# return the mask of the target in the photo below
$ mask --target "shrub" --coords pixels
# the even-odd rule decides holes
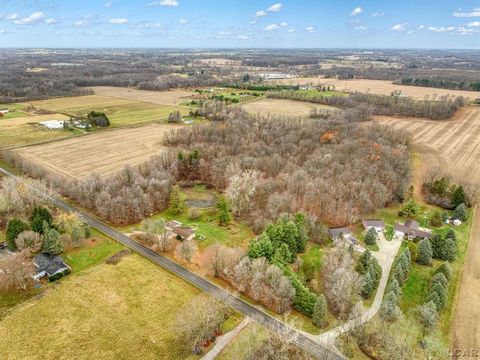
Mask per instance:
[[[438,227],[442,226],[443,222],[443,218],[442,213],[440,210],[438,210],[434,212],[432,216],[429,220],[430,225],[434,227]]]

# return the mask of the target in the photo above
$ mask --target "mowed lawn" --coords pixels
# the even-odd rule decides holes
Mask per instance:
[[[197,294],[197,290],[168,272],[137,255],[128,255],[115,265],[102,264],[78,274],[66,277],[39,299],[30,300],[7,317],[0,324],[0,353],[4,359],[179,359],[189,356],[189,351],[182,349],[181,338],[177,335],[175,327],[176,315],[179,308]]]
[[[170,113],[177,110],[184,115],[188,114],[188,109],[172,106],[153,104],[141,101],[122,99],[98,95],[87,95],[87,96],[59,98],[29,102],[29,103],[38,108],[45,109],[55,112],[63,113],[75,116],[84,116],[93,110],[96,111],[105,112],[109,118],[113,127],[151,122],[155,121],[166,122]]]

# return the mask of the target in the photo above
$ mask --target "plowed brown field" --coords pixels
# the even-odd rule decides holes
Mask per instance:
[[[392,125],[396,128],[405,130],[411,133],[413,141],[424,163],[428,166],[439,166],[455,178],[480,186],[480,107],[465,107],[456,116],[454,120],[448,121],[437,121],[408,119],[376,118],[379,122]],[[480,350],[480,214],[477,210],[473,222],[460,288],[457,297],[456,310],[454,324],[452,331],[452,349],[471,350]]]
[[[21,148],[14,150],[24,158],[34,161],[38,164],[58,174],[65,175],[77,178],[82,178],[94,172],[103,176],[111,174],[119,170],[128,164],[135,165],[145,161],[152,155],[160,153],[166,149],[160,144],[164,134],[170,130],[178,128],[178,125],[153,124],[144,126],[102,131],[90,135]]]

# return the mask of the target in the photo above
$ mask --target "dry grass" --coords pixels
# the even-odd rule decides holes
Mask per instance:
[[[309,77],[311,78],[288,79],[277,80],[273,83],[284,84],[298,84],[302,85],[307,84],[318,84],[334,86],[337,91],[352,91],[367,92],[375,94],[390,95],[393,91],[398,90],[407,95],[415,99],[423,99],[426,97],[432,98],[436,94],[437,96],[448,95],[462,96],[472,98],[470,99],[480,98],[480,92],[442,89],[400,85],[394,85],[391,81],[383,80],[378,80],[358,79],[348,80],[328,79],[316,77]]]
[[[188,284],[137,255],[131,255],[124,258],[116,265],[102,264],[79,275],[72,275],[64,279],[42,298],[29,301],[0,323],[0,353],[4,359],[155,359],[180,359],[188,356],[188,351],[182,350],[181,341],[175,330],[175,315],[180,307],[199,292]]]
[[[301,116],[308,116],[313,108],[322,109],[333,109],[335,108],[325,105],[319,105],[306,102],[292,100],[280,99],[262,99],[257,101],[252,101],[245,104],[241,107],[248,112],[265,116],[269,114],[274,115]]]
[[[106,130],[88,135],[75,138],[27,147],[15,150],[21,156],[57,173],[77,178],[81,178],[93,172],[97,173],[103,176],[116,172],[128,164],[135,165],[145,161],[152,155],[160,153],[166,149],[161,144],[163,134],[182,125],[151,124],[145,126],[110,130]]]
[[[99,86],[90,88],[98,95],[109,96],[109,97],[123,99],[139,101],[155,104],[172,106],[180,104],[184,98],[197,94],[191,91],[180,89],[175,89],[167,91],[151,91],[117,87]]]
[[[38,124],[39,122],[52,119],[57,120],[69,119],[67,116],[59,114],[54,114],[50,115],[41,115],[18,117],[0,120],[0,148],[17,145],[23,145],[38,142],[56,139],[73,136],[79,133],[61,130],[49,130]]]

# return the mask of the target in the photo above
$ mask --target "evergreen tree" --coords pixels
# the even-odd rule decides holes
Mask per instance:
[[[420,321],[425,327],[430,328],[431,328],[436,325],[438,318],[438,314],[435,303],[432,302],[434,301],[430,301],[420,307],[419,310]]]
[[[402,291],[400,286],[397,280],[396,279],[392,279],[386,289],[386,292],[394,292],[397,297],[397,299],[400,299],[402,296]]]
[[[380,315],[384,320],[388,321],[392,321],[396,320],[400,316],[401,312],[397,304],[398,303],[398,299],[395,293],[391,291],[387,293],[383,301],[380,311]]]
[[[294,261],[296,256],[292,256],[292,255],[289,248],[287,244],[283,243],[275,250],[274,259],[274,260],[279,261],[283,263],[290,263]]]
[[[454,218],[459,220],[463,222],[466,222],[468,218],[467,217],[467,208],[465,204],[463,203],[461,203],[455,208],[454,213]]]
[[[266,234],[261,234],[258,238],[250,242],[249,247],[247,251],[247,255],[251,258],[257,258],[264,257],[271,261],[273,254],[273,247],[272,243],[269,238]]]
[[[454,261],[456,256],[457,251],[457,247],[455,242],[454,240],[450,238],[446,238],[445,243],[445,245],[443,253],[443,260],[452,261]]]
[[[169,206],[170,209],[173,214],[178,215],[184,212],[186,208],[185,204],[182,198],[181,197],[181,191],[179,185],[174,185],[170,193]]]
[[[327,324],[327,305],[325,297],[322,293],[317,298],[315,305],[313,309],[312,320],[313,324],[319,327],[324,328]]]
[[[438,313],[439,310],[439,305],[441,302],[439,295],[438,296],[437,292],[433,292],[431,291],[428,295],[426,299],[425,303],[433,302],[435,305],[435,307]]]
[[[396,279],[400,286],[403,286],[404,284],[405,278],[405,274],[401,266],[400,267],[398,262],[393,271],[393,278]]]
[[[221,195],[218,200],[217,206],[218,214],[220,225],[226,225],[230,222],[231,218],[230,211],[230,207],[227,200],[225,196]]]
[[[417,261],[419,264],[426,265],[430,265],[432,260],[433,252],[431,244],[429,240],[428,239],[424,239],[419,242],[417,253]]]
[[[302,254],[305,250],[306,244],[308,240],[307,230],[306,225],[306,219],[305,214],[299,212],[297,213],[296,213],[294,217],[294,221],[296,225],[298,230],[297,247],[297,252]]]
[[[444,262],[435,270],[435,274],[440,273],[444,274],[445,278],[446,277],[449,282],[452,276],[452,269],[449,263],[448,262]]]
[[[19,234],[26,230],[30,228],[28,224],[19,219],[14,218],[9,221],[7,226],[6,235],[7,245],[9,249],[13,251],[17,249],[15,242],[15,240]]]
[[[366,251],[362,253],[363,254],[359,257],[359,261],[357,265],[357,271],[362,275],[366,273],[367,269],[372,257],[371,253],[367,248]]]
[[[50,212],[46,208],[42,207],[35,207],[30,218],[31,228],[35,232],[43,234],[43,229],[44,229],[43,225],[45,221],[47,223],[49,228],[52,227],[53,222],[53,218]]]
[[[441,236],[440,234],[434,234],[430,240],[431,246],[432,248],[433,258],[439,259],[443,259],[443,253],[444,245],[445,241],[444,240]]]
[[[363,277],[362,280],[361,296],[365,299],[368,299],[372,293],[374,288],[374,281],[371,277],[370,273],[367,272]]]
[[[411,265],[412,259],[410,249],[408,248],[406,248],[403,253],[402,256],[403,254],[408,261],[409,268]]]
[[[457,244],[457,239],[456,234],[454,230],[450,228],[447,233],[445,237],[448,238],[453,239]]]
[[[458,186],[452,194],[451,201],[454,207],[456,207],[463,203],[464,204],[465,204],[469,201],[467,201],[467,197],[464,190],[463,186]]]
[[[375,229],[374,228],[370,228],[367,232],[365,238],[365,243],[368,245],[375,245],[377,240],[377,233]]]
[[[48,227],[47,223],[45,221],[44,226],[44,238],[42,250],[47,253],[54,255],[58,255],[64,251],[64,245],[60,238],[60,235],[57,230]]]
[[[430,293],[436,293],[438,296],[438,302],[436,303],[438,311],[442,310],[445,306],[448,300],[448,292],[446,288],[441,284],[439,283],[435,283],[432,287],[430,291],[432,292]]]
[[[444,288],[448,288],[448,280],[443,273],[440,272],[435,274],[434,275],[432,278],[432,286],[438,283],[441,284]]]

